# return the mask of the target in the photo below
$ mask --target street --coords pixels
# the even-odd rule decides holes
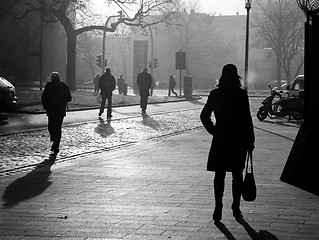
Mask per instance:
[[[63,125],[63,135],[61,143],[61,150],[57,158],[57,162],[62,161],[66,161],[71,158],[87,154],[91,154],[125,146],[134,144],[147,139],[157,138],[168,135],[181,133],[198,128],[202,126],[199,119],[199,115],[204,103],[206,102],[206,97],[200,100],[171,103],[153,104],[149,104],[147,115],[141,116],[139,106],[119,107],[113,109],[113,118],[110,122],[104,118],[97,118],[98,110],[94,110],[76,111],[68,112]],[[25,170],[38,164],[48,158],[51,143],[47,129],[47,119],[46,114],[27,115],[19,114],[8,120],[9,124],[1,126],[1,134],[0,138],[1,144],[0,155],[0,176],[5,176],[14,172]],[[257,119],[256,121],[255,113],[260,103],[261,98],[251,98],[251,110],[255,125],[261,125]]]
[[[281,182],[279,178],[299,127],[299,122],[282,119],[268,119],[263,122],[258,121],[255,114],[262,98],[250,98],[256,137],[256,148],[254,152],[254,161],[257,186],[257,199],[253,202],[242,202],[243,221],[236,221],[231,214],[230,205],[232,198],[230,188],[231,182],[228,174],[225,195],[225,210],[221,224],[213,224],[212,213],[214,207],[213,186],[213,174],[206,171],[206,163],[211,137],[203,128],[198,117],[206,98],[199,101],[190,101],[149,105],[147,115],[141,116],[138,106],[114,108],[112,121],[97,118],[97,110],[74,112],[69,112],[63,127],[61,150],[54,164],[48,161],[50,144],[46,126],[38,121],[40,128],[26,131],[8,132],[0,137],[2,146],[1,151],[0,192],[2,196],[2,207],[0,215],[0,235],[8,239],[177,239],[183,240],[200,239],[241,239],[294,240],[303,239],[316,240],[318,235],[318,197],[288,184]]]
[[[148,110],[148,115],[141,116],[139,106],[123,107],[113,109],[113,117],[112,121],[97,117],[98,110],[76,111],[68,112],[64,122],[63,135],[61,145],[62,148],[58,156],[58,161],[83,154],[96,152],[138,142],[142,140],[152,138],[183,131],[195,128],[200,126],[199,117],[199,112],[203,102],[199,101],[187,102],[180,103],[150,104]],[[0,176],[14,170],[36,165],[46,159],[49,153],[50,145],[49,137],[47,129],[47,118],[46,114],[27,115],[25,114],[18,114],[8,120],[8,124],[1,126],[1,134],[0,141],[2,146],[0,150],[1,158]]]

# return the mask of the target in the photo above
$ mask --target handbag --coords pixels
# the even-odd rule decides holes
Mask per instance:
[[[242,196],[244,200],[250,202],[255,200],[256,198],[257,192],[255,180],[253,170],[252,156],[252,152],[248,152],[247,156],[246,167],[245,175],[242,188]]]

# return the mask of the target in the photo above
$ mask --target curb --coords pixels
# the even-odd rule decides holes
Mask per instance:
[[[163,101],[149,102],[148,105],[152,104],[171,103],[177,102],[188,101],[199,100],[203,98],[200,96],[194,96],[190,98],[177,99],[173,101]],[[100,107],[96,106],[98,107],[81,107],[67,110],[67,112],[79,111],[83,111],[90,110],[99,109]],[[25,111],[16,111],[11,113],[28,114],[43,114],[47,112],[45,111],[39,111],[35,112]],[[137,106],[140,104],[138,103],[134,103],[132,104],[114,105],[113,104],[112,108],[125,107],[133,106]]]

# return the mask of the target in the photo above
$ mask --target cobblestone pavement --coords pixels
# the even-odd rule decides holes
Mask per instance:
[[[183,131],[201,126],[199,119],[199,113],[201,108],[172,112],[171,113],[146,115],[138,117],[131,117],[124,119],[120,119],[109,121],[102,119],[95,121],[86,123],[69,125],[63,127],[63,134],[61,142],[61,149],[57,160],[96,151],[103,150],[119,146],[137,142],[143,140]],[[10,170],[40,163],[47,157],[50,149],[49,135],[46,129],[31,131],[4,136],[0,137],[1,148],[0,152],[1,156],[0,176],[4,175]]]
[[[231,176],[227,173],[222,223],[214,224],[212,217],[214,207],[213,174],[206,171],[207,156],[211,137],[201,126],[199,119],[200,108],[153,114],[144,118],[135,116],[114,120],[109,123],[103,120],[65,126],[63,130],[64,138],[59,164],[42,165],[23,173],[0,178],[1,209],[0,214],[0,239],[77,239],[81,240],[108,239],[199,240],[229,239],[246,240],[317,240],[319,235],[318,206],[319,197],[280,181],[279,178],[298,129],[298,124],[280,120],[275,120],[260,122],[255,119],[255,104],[251,104],[255,124],[256,146],[254,153],[254,169],[257,186],[257,199],[253,202],[242,201],[243,220],[237,221],[233,218],[230,206],[232,202],[231,187]],[[11,158],[11,154],[15,154],[14,160],[18,158],[23,162],[34,161],[35,149],[46,158],[49,147],[47,129],[0,137],[1,141],[11,140],[12,151],[0,155],[1,159]],[[77,155],[63,162],[62,154],[68,154],[72,149],[74,155],[92,151],[100,154]],[[117,151],[105,151],[105,148],[112,148],[112,143],[116,146],[125,143],[129,145]],[[33,144],[33,150],[18,154],[23,148],[28,149]],[[32,140],[25,141],[32,136]]]
[[[102,119],[91,121],[86,123],[72,124],[64,126],[60,152],[56,161],[63,161],[69,158],[85,154],[90,154],[136,143],[142,140],[159,137],[167,135],[179,133],[202,126],[199,117],[202,106],[200,107],[153,114],[141,116],[133,116],[130,113],[126,118],[116,119],[109,121]],[[44,161],[48,156],[51,144],[47,129],[41,128],[41,129],[0,136],[0,178],[26,167],[31,167]],[[258,98],[256,99],[251,99],[251,107],[252,117],[255,118],[256,112],[262,99]]]
[[[212,137],[202,128],[163,138],[156,138],[138,143],[115,151],[104,151],[100,154],[93,154],[50,166],[40,166],[34,170],[0,179],[0,239],[15,239],[32,240],[37,239],[110,240],[215,240],[219,239],[254,240],[317,240],[319,235],[319,211],[318,207],[319,197],[280,181],[279,178],[298,128],[273,123],[256,121],[256,148],[254,152],[254,169],[257,186],[257,199],[253,202],[240,202],[244,219],[236,221],[232,214],[231,174],[227,174],[224,198],[223,218],[221,223],[215,224],[212,220],[214,206],[213,173],[206,171],[207,155]]]

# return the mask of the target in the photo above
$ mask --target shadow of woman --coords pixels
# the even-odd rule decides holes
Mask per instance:
[[[217,228],[223,233],[228,240],[236,240],[234,236],[232,234],[222,222],[216,221],[214,223]]]
[[[158,131],[159,127],[160,129],[160,124],[146,113],[145,113],[143,114],[142,115],[143,119],[142,121],[143,125],[144,125]]]
[[[20,202],[33,198],[41,194],[52,184],[49,180],[49,175],[50,177],[51,172],[50,168],[54,163],[56,159],[56,154],[50,154],[48,159],[46,159],[42,162],[37,165],[33,171],[18,179],[17,179],[8,186],[6,188],[2,197],[4,201],[3,208],[12,208]]]
[[[115,131],[114,129],[111,125],[111,121],[109,118],[105,124],[105,122],[103,118],[99,118],[100,123],[98,125],[95,129],[95,132],[99,134],[101,137],[105,138],[114,133]]]
[[[238,219],[237,218],[237,222],[242,225],[245,229],[247,233],[248,233],[252,240],[279,240],[278,238],[269,232],[264,230],[260,230],[258,233],[242,218]]]
[[[236,221],[243,226],[248,234],[252,240],[279,240],[278,238],[269,232],[264,230],[260,230],[258,233],[242,218],[238,218]],[[228,240],[237,240],[222,222],[215,221],[214,223],[217,228],[223,233]]]

